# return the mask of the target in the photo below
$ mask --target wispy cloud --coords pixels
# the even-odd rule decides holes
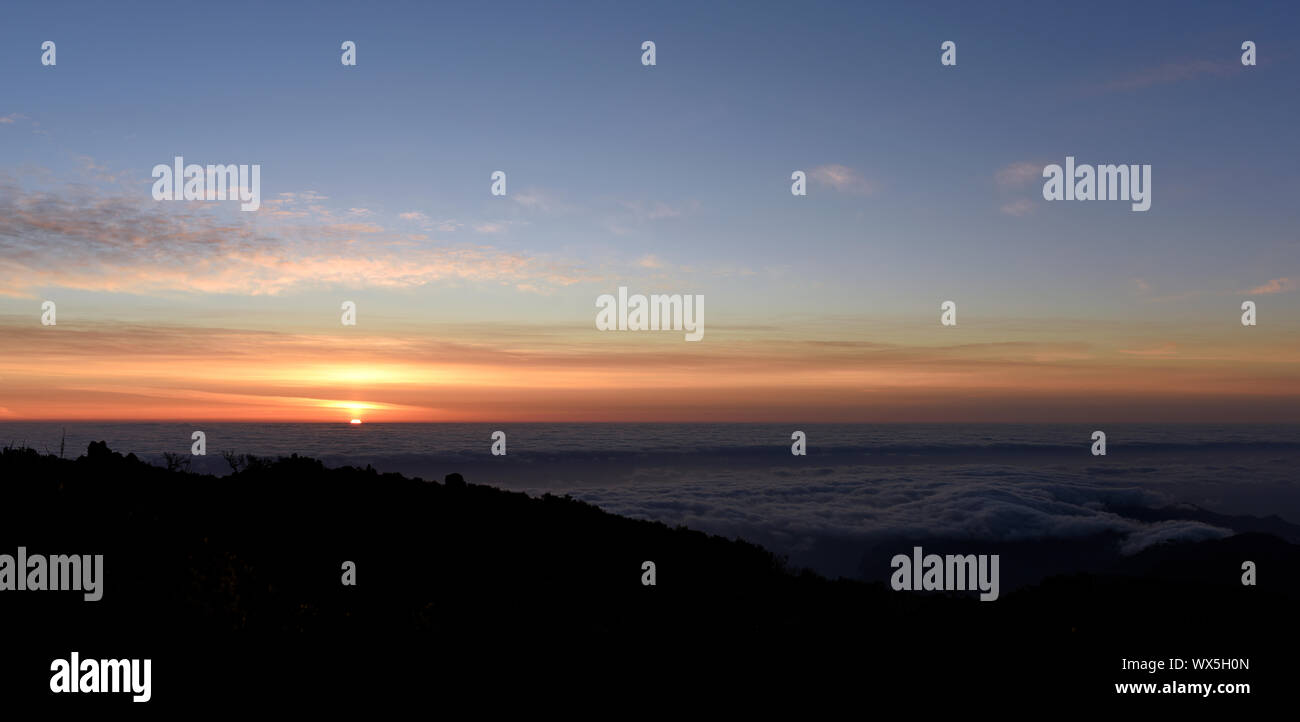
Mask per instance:
[[[435,220],[423,212],[419,211],[410,211],[397,214],[399,218],[406,221],[410,221],[419,224],[425,231],[435,231],[447,233],[455,232],[466,225],[453,219],[449,220]]]
[[[1137,296],[1144,301],[1158,303],[1175,303],[1182,302],[1205,295],[1208,291],[1203,287],[1184,289],[1176,289],[1159,292],[1152,284],[1143,278],[1134,278],[1129,280]]]
[[[1283,277],[1270,280],[1263,284],[1242,292],[1250,294],[1272,294],[1292,291],[1296,289],[1296,283],[1288,277]]]
[[[1033,202],[1028,199],[1021,198],[1002,205],[1000,211],[1004,214],[1016,217],[1020,217],[1032,213],[1034,206]]]
[[[1004,197],[1021,192],[1022,187],[1040,180],[1045,163],[1037,161],[1018,161],[1006,165],[996,171],[994,175],[995,181]],[[1003,214],[1014,217],[1021,217],[1031,214],[1034,210],[1034,202],[1028,198],[1020,197],[1004,201],[998,210]]]
[[[1042,178],[1042,171],[1046,164],[1024,161],[1009,164],[998,170],[995,175],[996,180],[999,185],[1005,187],[1017,187]]]
[[[301,192],[284,192],[277,194],[276,198],[263,200],[261,213],[280,218],[305,218],[309,216],[316,215],[325,217],[332,216],[333,212],[321,204],[327,197],[310,190]]]
[[[1181,82],[1207,76],[1224,77],[1234,74],[1242,69],[1241,64],[1227,61],[1191,60],[1189,61],[1169,62],[1156,67],[1146,68],[1101,86],[1101,90],[1135,90],[1154,86]]]
[[[857,171],[847,166],[836,164],[829,164],[816,167],[810,171],[808,175],[809,179],[821,185],[827,186],[839,192],[860,195],[873,195],[878,189],[878,184],[861,176]]]
[[[661,201],[650,203],[642,201],[618,201],[618,205],[629,211],[637,221],[650,221],[681,218],[685,213],[687,209],[693,210],[699,207],[699,202],[692,202],[682,206],[673,206]]]
[[[511,192],[508,197],[515,203],[525,209],[549,214],[556,213],[564,213],[573,209],[570,205],[562,201],[558,195],[551,191],[535,187],[531,187],[518,192]]]
[[[1177,353],[1177,345],[1172,342],[1167,342],[1156,346],[1139,349],[1118,349],[1119,353],[1132,356],[1147,357],[1163,357],[1172,356]]]
[[[201,204],[148,204],[131,197],[105,195],[79,186],[51,192],[24,192],[12,184],[0,185],[0,296],[31,297],[38,289],[52,287],[146,295],[171,292],[270,295],[311,287],[411,287],[445,280],[496,283],[539,289],[571,285],[591,276],[571,264],[485,246],[452,246],[412,243],[410,237],[392,234],[379,224],[359,221],[352,212],[338,213],[316,205],[292,211],[293,222],[276,224],[235,213],[233,220]],[[287,194],[280,212],[267,212],[277,218],[301,198],[318,198],[316,194]],[[363,253],[355,240],[366,236]]]
[[[80,173],[84,178],[105,184],[120,185],[127,181],[132,176],[131,171],[125,170],[114,172],[107,166],[97,161],[92,157],[87,155],[78,155],[75,159],[80,168]],[[209,193],[215,201],[215,189],[209,189]]]

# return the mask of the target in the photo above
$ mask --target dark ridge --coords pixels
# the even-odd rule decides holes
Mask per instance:
[[[1022,700],[1034,697],[1030,684],[1049,683],[1069,698],[1114,698],[1105,685],[1130,680],[1118,671],[1120,658],[1139,654],[1252,657],[1252,680],[1284,663],[1278,644],[1295,642],[1300,548],[1274,536],[1252,534],[1193,544],[1163,544],[1134,557],[1126,569],[1052,577],[984,604],[972,593],[893,592],[884,574],[875,582],[834,581],[788,568],[783,559],[754,544],[611,514],[569,497],[533,496],[470,483],[453,473],[440,483],[349,467],[331,469],[311,458],[236,458],[237,472],[221,478],[153,466],[95,442],[75,461],[11,447],[0,453],[0,490],[6,515],[0,530],[0,554],[104,554],[104,600],[89,604],[76,592],[0,592],[0,617],[9,621],[1,672],[19,694],[42,695],[49,685],[49,660],[75,650],[101,656],[154,658],[156,708],[223,693],[222,704],[298,690],[370,689],[408,671],[447,694],[512,670],[531,679],[575,681],[615,674],[662,681],[662,675],[741,674],[751,683],[812,675],[844,694],[843,675],[900,690],[919,679],[943,679],[947,688],[1014,683]],[[1259,587],[1240,585],[1242,558],[1259,563]],[[356,563],[357,586],[341,585],[343,561]],[[656,562],[657,585],[641,585],[644,561]],[[1002,556],[1002,575],[1015,572],[1017,558]]]

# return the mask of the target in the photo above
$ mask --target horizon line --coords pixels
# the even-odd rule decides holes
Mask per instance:
[[[358,425],[364,426],[387,425],[436,425],[471,424],[484,425],[557,424],[689,425],[714,425],[718,424],[751,425],[799,424],[809,426],[852,425],[1069,425],[1073,424],[1092,425],[1157,424],[1174,426],[1185,425],[1300,425],[1300,420],[1280,421],[1276,420],[1178,421],[1148,420],[1017,420],[983,421],[960,420],[944,421],[820,421],[809,422],[794,420],[765,421],[737,420],[686,421],[658,420],[636,421],[599,419],[585,420],[563,420],[494,421],[454,420],[426,421],[366,421]],[[217,419],[196,421],[168,419],[145,419],[117,420],[95,418],[66,420],[32,419],[0,419],[0,425],[28,423],[51,424],[80,424],[97,423],[120,424],[171,424],[204,423],[267,425],[281,424],[335,426],[354,426],[348,421],[318,421]]]

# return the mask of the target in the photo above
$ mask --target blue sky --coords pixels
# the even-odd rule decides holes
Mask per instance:
[[[1137,276],[1172,293],[1215,281],[1231,288],[1256,285],[1284,264],[1296,271],[1296,77],[1289,39],[1300,13],[1286,4],[1126,3],[1075,8],[1014,4],[714,3],[498,3],[439,8],[427,3],[12,5],[3,31],[4,112],[25,116],[0,135],[6,167],[36,165],[71,174],[81,155],[114,172],[131,171],[147,191],[150,167],[179,153],[196,162],[261,162],[264,195],[315,190],[337,208],[368,208],[401,228],[400,212],[471,224],[513,223],[508,231],[490,234],[496,247],[592,258],[655,255],[667,263],[716,268],[774,269],[773,284],[812,276],[831,302],[898,311],[916,288],[936,287],[925,296],[983,293],[999,307],[1027,294],[1065,294],[1077,304],[1089,289],[1117,288]],[[1151,163],[1155,181],[1153,211],[1133,215],[1120,204],[1045,205],[1032,182],[1015,191],[998,187],[994,174],[1015,162],[1061,162],[1067,153],[1084,161]],[[876,189],[867,196],[816,188],[802,200],[788,195],[790,171],[830,164],[851,168]],[[487,193],[489,172],[505,169],[513,194],[532,192],[582,211],[546,218]],[[1260,66],[1241,69],[1238,48],[1245,38],[1259,44]],[[947,38],[958,42],[958,67],[940,67],[938,44]],[[344,38],[359,43],[359,65],[345,69],[337,61]],[[1009,217],[998,209],[1022,196],[1035,203],[1029,217]],[[59,43],[56,69],[37,63],[43,38]],[[640,41],[657,42],[658,66],[640,66]],[[999,297],[989,279],[1015,283],[1014,293]],[[1116,300],[1096,298],[1099,311]]]

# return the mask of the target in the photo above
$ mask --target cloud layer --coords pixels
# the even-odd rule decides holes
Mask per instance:
[[[224,215],[200,204],[149,205],[82,187],[68,187],[57,192],[25,191],[12,182],[0,183],[0,296],[33,297],[37,289],[53,287],[123,293],[189,292],[270,296],[297,289],[328,286],[391,288],[419,286],[447,279],[512,285],[522,289],[566,286],[590,277],[572,266],[515,251],[504,251],[485,245],[439,244],[415,238],[359,218],[371,215],[363,208],[336,214],[318,203],[323,198],[314,194],[286,194],[265,202],[262,213]],[[477,227],[481,233],[500,230],[490,224]]]

